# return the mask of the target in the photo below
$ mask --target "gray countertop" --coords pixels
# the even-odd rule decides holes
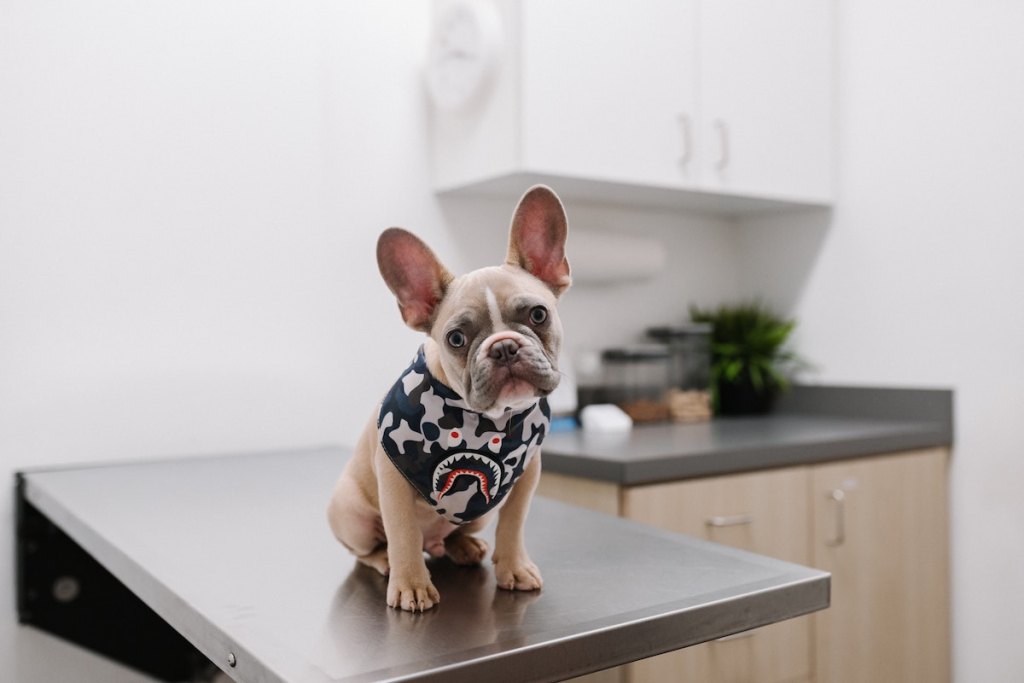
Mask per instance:
[[[777,412],[769,416],[717,418],[710,422],[691,424],[667,424],[638,426],[628,433],[616,435],[575,432],[551,434],[545,441],[543,452],[544,470],[627,485],[643,484],[802,464],[951,444],[953,439],[952,416],[952,391],[936,390],[884,389],[838,387],[798,387],[780,403]]]
[[[23,480],[25,499],[68,534],[201,651],[240,681],[556,680],[642,658],[824,608],[829,602],[829,574],[537,498],[526,528],[528,545],[546,580],[542,592],[512,593],[495,589],[489,561],[477,568],[459,568],[443,560],[430,563],[442,600],[437,608],[419,616],[389,609],[384,604],[385,579],[354,562],[327,530],[324,506],[348,452],[339,449],[314,450],[27,472]],[[237,667],[225,667],[231,652]]]

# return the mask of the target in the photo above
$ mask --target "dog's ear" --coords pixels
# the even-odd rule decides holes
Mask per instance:
[[[536,185],[528,190],[519,201],[512,219],[507,263],[521,267],[548,285],[557,297],[571,285],[571,271],[565,255],[565,245],[567,234],[567,219],[562,205],[556,194],[549,188],[543,185]]]
[[[377,259],[380,272],[387,285],[397,298],[400,311],[406,324],[417,330],[428,332],[433,321],[436,309],[453,277],[432,252],[418,237],[401,228],[389,228],[380,235],[377,245]]]

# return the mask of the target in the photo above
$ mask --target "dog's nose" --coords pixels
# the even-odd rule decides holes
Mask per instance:
[[[518,351],[519,346],[513,339],[502,339],[493,344],[490,348],[489,353],[490,358],[496,361],[507,363],[511,361]]]

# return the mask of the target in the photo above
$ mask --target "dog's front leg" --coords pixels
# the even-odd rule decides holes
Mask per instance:
[[[522,590],[526,591],[540,589],[543,583],[539,569],[528,556],[524,541],[524,527],[533,493],[539,480],[541,469],[539,451],[511,490],[505,503],[500,509],[495,540],[495,550],[493,556],[494,568],[498,587],[509,590]]]
[[[423,556],[423,535],[418,522],[415,503],[417,494],[379,446],[375,455],[379,486],[380,511],[387,541],[388,558],[390,569],[386,601],[389,606],[409,611],[423,611],[431,608],[440,600],[438,592],[432,583]]]

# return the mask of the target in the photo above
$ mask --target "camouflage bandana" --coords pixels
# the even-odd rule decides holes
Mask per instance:
[[[379,442],[390,459],[418,493],[441,515],[454,524],[463,524],[482,516],[501,502],[521,475],[545,438],[549,428],[550,410],[545,398],[522,412],[508,411],[494,419],[469,409],[459,395],[433,377],[427,367],[422,345],[414,360],[388,392],[381,406],[378,421]]]

